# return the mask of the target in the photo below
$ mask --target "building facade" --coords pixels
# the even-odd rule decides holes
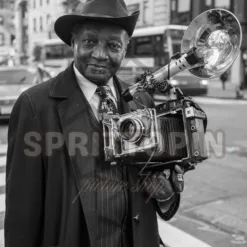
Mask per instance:
[[[5,1],[1,0],[0,3],[0,65],[3,64],[8,64],[8,62],[14,55],[14,43],[15,33],[14,20],[14,16],[13,12],[11,8],[13,8],[13,2],[11,1]]]
[[[65,13],[66,11],[69,12],[69,8],[70,6],[66,8],[62,3],[71,2],[67,0],[17,0],[15,6],[16,19],[17,41],[17,48],[20,59],[19,58],[19,62],[23,64],[22,57],[26,58],[26,53],[29,58],[28,62],[32,62],[34,58],[34,50],[39,46],[41,46],[44,41],[48,39],[57,38],[57,36],[54,31],[54,23],[57,18]],[[23,2],[25,2],[27,7],[23,10]],[[26,49],[26,47],[26,35],[28,38],[28,44]],[[79,4],[85,0],[78,1]]]
[[[238,18],[242,24],[243,32],[242,52],[235,64],[239,64],[233,72],[236,74],[237,82],[243,80],[243,76],[238,76],[242,73],[240,70],[243,59],[246,59],[245,65],[247,62],[247,42],[246,37],[247,29],[246,25],[247,21],[247,2],[243,0],[125,0],[128,10],[130,14],[136,11],[140,11],[140,16],[136,27],[159,26],[169,24],[188,24],[198,15],[208,9],[220,7],[232,11]],[[33,56],[34,47],[41,45],[44,40],[57,37],[54,31],[54,22],[58,17],[66,12],[66,9],[62,3],[70,0],[16,0],[15,4],[16,36],[16,50],[19,57],[19,61],[22,63],[22,58],[29,57],[31,62]],[[5,6],[15,0],[0,0],[0,7],[2,3]],[[10,40],[10,38],[2,38],[0,30],[0,45],[3,40]],[[1,27],[1,14],[0,16],[0,29]],[[82,0],[80,2],[82,3],[86,0]]]
[[[18,64],[23,63],[27,60],[28,54],[28,46],[29,42],[28,29],[28,11],[27,13],[28,7],[28,1],[26,0],[19,0],[15,2],[14,11],[15,9],[15,29],[16,31],[15,44],[16,58],[15,63]]]
[[[57,37],[54,32],[54,22],[58,16],[63,15],[64,11],[62,4],[62,0],[29,0],[28,11],[28,27],[29,45],[28,52],[32,60],[34,50],[36,46],[42,45],[43,41],[49,39]]]
[[[172,24],[182,24],[180,23],[188,24],[197,16],[201,13],[209,9],[217,8],[221,8],[229,10],[234,13],[234,6],[238,5],[239,0],[186,0],[171,0],[171,18],[170,20]]]
[[[126,6],[127,4],[129,14],[130,14],[136,11],[140,11],[140,16],[137,25],[137,27],[153,26],[158,26],[165,25],[169,24],[170,20],[170,0],[125,0]]]
[[[15,4],[17,39],[16,45],[20,63],[22,63],[22,57],[26,57],[27,53],[29,57],[29,63],[33,57],[33,52],[36,46],[40,46],[44,40],[57,37],[54,31],[54,23],[57,18],[66,12],[66,8],[61,4],[67,0],[18,0]],[[140,16],[137,27],[152,26],[157,26],[169,24],[170,20],[170,0],[125,0],[129,13],[132,13],[136,11],[140,11]],[[26,49],[25,40],[26,40],[25,36],[28,36],[28,48]],[[26,9],[24,8],[23,3],[26,2]],[[80,0],[81,4],[86,0]]]
[[[7,10],[13,9],[13,6],[15,2],[15,0],[0,0],[0,9],[9,9]]]

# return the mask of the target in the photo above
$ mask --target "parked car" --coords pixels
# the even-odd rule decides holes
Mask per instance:
[[[206,95],[208,91],[208,80],[202,79],[196,77],[191,75],[188,71],[182,71],[171,78],[171,84],[176,87],[179,87],[185,95],[195,96],[202,95]]]
[[[5,119],[9,119],[13,106],[15,102],[21,93],[27,89],[35,85],[45,81],[51,77],[49,73],[43,69],[35,67],[23,66],[16,67],[0,67],[0,120]]]

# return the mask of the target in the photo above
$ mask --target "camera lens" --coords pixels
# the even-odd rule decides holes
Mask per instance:
[[[143,134],[144,128],[143,124],[142,123],[139,119],[125,119],[120,125],[120,134],[123,139],[128,141],[136,143],[135,142],[139,141]]]

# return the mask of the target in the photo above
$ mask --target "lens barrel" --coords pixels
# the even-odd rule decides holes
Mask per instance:
[[[144,126],[142,122],[138,119],[133,119],[129,118],[124,120],[121,122],[119,130],[120,130],[120,134],[123,139],[134,143],[138,142],[142,137],[144,132]]]

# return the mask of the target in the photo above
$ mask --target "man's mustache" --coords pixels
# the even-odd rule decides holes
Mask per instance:
[[[93,66],[100,68],[110,68],[111,66],[107,64],[103,64],[93,63],[88,63],[88,65]]]

